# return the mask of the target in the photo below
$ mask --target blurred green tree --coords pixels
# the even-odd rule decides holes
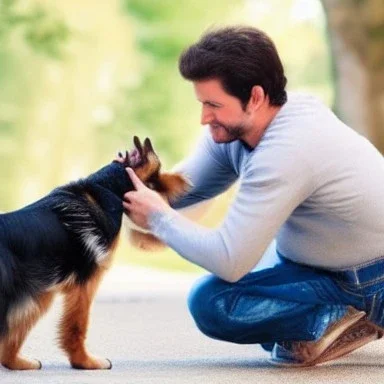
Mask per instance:
[[[172,165],[183,157],[196,137],[199,129],[199,122],[196,118],[197,104],[193,97],[189,84],[181,80],[177,68],[178,58],[183,49],[208,27],[212,25],[212,17],[225,23],[233,10],[243,5],[243,0],[227,0],[224,6],[222,1],[214,0],[207,5],[205,1],[199,0],[192,2],[185,0],[176,1],[170,0],[123,0],[123,4],[127,17],[133,25],[136,38],[136,43],[141,63],[136,83],[122,90],[121,97],[118,101],[116,115],[120,117],[114,128],[118,130],[125,130],[128,122],[139,135],[147,135],[153,138],[157,147],[161,148],[164,163]]]
[[[27,3],[17,0],[0,0],[0,135],[0,168],[2,179],[7,181],[0,184],[0,193],[1,209],[5,209],[17,203],[19,194],[14,192],[19,186],[17,171],[17,166],[25,167],[26,155],[24,143],[28,129],[19,122],[25,111],[24,107],[31,104],[33,91],[31,87],[32,78],[37,78],[32,73],[36,68],[36,64],[27,59],[32,55],[36,55],[47,60],[54,60],[59,61],[65,56],[65,48],[71,36],[70,29],[60,16],[37,3]]]
[[[384,154],[384,12],[384,0],[322,0],[327,17],[333,59],[336,91],[335,109],[342,119],[355,129],[368,137],[379,150]]]
[[[70,29],[64,21],[51,13],[40,4],[33,4],[26,9],[20,7],[21,2],[18,0],[0,0],[0,39],[3,45],[11,40],[11,34],[17,32],[21,32],[25,41],[35,52],[44,54],[52,58],[60,58],[63,54],[63,49],[70,36]]]
[[[179,53],[208,28],[237,23],[254,25],[266,31],[276,43],[286,68],[289,89],[314,92],[328,104],[332,97],[332,85],[330,79],[328,48],[324,39],[325,19],[319,0],[215,0],[208,2],[201,0],[112,0],[104,1],[84,0],[77,2],[62,0],[0,0],[0,169],[2,182],[0,186],[0,209],[12,209],[37,198],[54,186],[85,175],[111,160],[116,150],[129,147],[133,134],[151,137],[166,169],[184,157],[192,146],[200,130],[199,118],[200,106],[196,100],[190,83],[181,79],[177,67]],[[371,88],[382,86],[381,69],[383,48],[379,24],[374,29],[364,28],[364,43],[358,44],[363,60],[368,51],[365,41],[373,42],[373,36],[377,36],[379,48],[363,67]],[[354,13],[382,0],[346,0],[340,1],[323,0],[337,9],[341,20],[348,15],[345,5],[349,3]],[[348,80],[355,88],[338,94],[338,103],[353,104],[356,111],[361,105],[356,106],[355,94],[361,95],[365,104],[365,88],[360,89],[358,78]],[[225,214],[231,195],[222,196],[206,223],[213,227]],[[129,259],[142,263],[144,259],[168,266],[165,258],[155,255],[150,258],[129,251]],[[380,115],[380,91],[375,91],[378,99],[368,98],[372,106],[370,120]],[[345,75],[343,68],[350,68],[341,60],[337,67],[341,76]],[[377,65],[376,77],[371,77],[374,57]],[[367,20],[382,15],[377,7],[375,15],[367,16]],[[339,61],[340,52],[334,51]],[[183,267],[192,267],[184,261]],[[174,256],[173,264],[180,259]],[[379,111],[374,113],[374,103]]]

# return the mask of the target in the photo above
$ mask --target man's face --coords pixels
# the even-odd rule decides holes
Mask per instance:
[[[240,100],[235,97],[230,95],[223,89],[220,81],[216,79],[197,81],[193,82],[197,99],[202,103],[201,125],[208,125],[213,139],[217,143],[226,143],[243,138],[249,130],[249,117],[247,112],[243,110]]]

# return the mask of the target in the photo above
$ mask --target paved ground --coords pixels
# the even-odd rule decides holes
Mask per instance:
[[[190,383],[232,383],[276,383],[293,384],[310,383],[384,383],[384,342],[380,341],[371,344],[344,359],[315,368],[299,369],[281,369],[270,366],[266,361],[267,355],[257,346],[244,346],[216,341],[205,337],[197,331],[188,313],[185,302],[186,293],[196,276],[175,274],[171,275],[138,268],[129,267],[122,270],[116,269],[109,274],[102,287],[94,305],[88,344],[93,353],[110,358],[113,363],[113,369],[109,371],[86,372],[71,369],[65,357],[55,344],[55,326],[60,314],[59,299],[49,313],[32,332],[24,348],[25,354],[40,359],[43,364],[43,370],[32,372],[12,372],[0,367],[0,383],[53,383],[57,384],[64,383],[175,383],[179,384]]]

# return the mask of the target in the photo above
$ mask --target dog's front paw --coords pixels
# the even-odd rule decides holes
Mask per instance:
[[[11,370],[38,370],[42,368],[42,363],[38,360],[25,358],[20,356],[17,356],[17,357],[11,360],[5,360],[1,362],[2,365],[7,368]]]
[[[112,364],[110,360],[108,359],[98,358],[94,356],[86,356],[86,358],[85,358],[80,361],[71,361],[71,366],[76,369],[85,369],[89,370],[106,369],[110,369],[112,368]]]

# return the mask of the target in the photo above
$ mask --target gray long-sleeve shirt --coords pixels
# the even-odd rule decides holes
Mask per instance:
[[[215,196],[224,191],[238,179],[239,183],[238,191],[223,222],[216,229],[208,229],[189,220],[175,210],[167,213],[156,212],[151,215],[149,224],[153,233],[183,257],[228,281],[237,281],[255,266],[272,240],[276,237],[277,249],[283,256],[296,262],[326,268],[342,268],[366,262],[384,256],[384,159],[368,140],[345,125],[326,106],[310,95],[288,94],[288,101],[281,109],[266,130],[257,147],[251,150],[239,141],[225,144],[215,144],[206,129],[192,156],[185,160],[178,170],[186,174],[191,180],[194,186],[190,193],[175,203],[174,208],[181,208]]]

